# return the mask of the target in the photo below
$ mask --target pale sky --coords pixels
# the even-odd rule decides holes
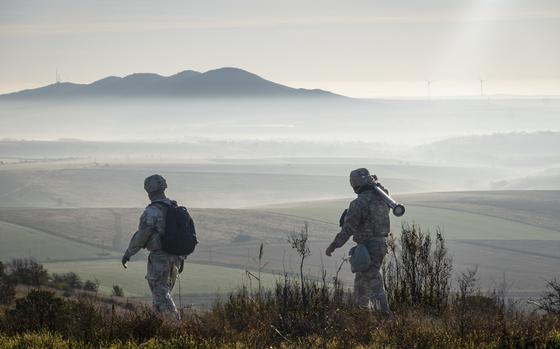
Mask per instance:
[[[202,71],[227,66],[243,68],[274,81],[296,87],[321,88],[356,97],[403,96],[425,97],[428,93],[427,80],[431,81],[432,96],[479,95],[482,78],[486,94],[520,94],[525,95],[560,94],[560,0],[483,0],[293,1],[233,0],[178,1],[50,1],[0,0],[0,93],[45,85],[54,82],[57,68],[63,81],[86,83],[111,75],[122,76],[136,72],[151,72],[168,75],[187,69]]]

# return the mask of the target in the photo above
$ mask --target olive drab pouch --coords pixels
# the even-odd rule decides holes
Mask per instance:
[[[371,265],[371,258],[367,246],[363,244],[358,244],[351,248],[349,252],[351,269],[352,273],[363,272],[367,270]]]

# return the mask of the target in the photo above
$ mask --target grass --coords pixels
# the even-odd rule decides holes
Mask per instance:
[[[136,261],[130,262],[127,270],[123,269],[119,259],[111,260],[88,261],[45,263],[45,268],[52,273],[75,272],[84,279],[97,279],[100,283],[100,291],[110,295],[113,284],[117,284],[123,287],[126,296],[135,297],[147,297],[151,295],[145,279],[146,269],[146,261]],[[243,270],[238,269],[190,263],[186,262],[184,271],[181,275],[181,294],[209,294],[228,293],[239,287],[244,283],[250,284]],[[264,285],[271,285],[278,277],[264,272],[261,276]],[[178,293],[178,283],[173,292]],[[251,281],[256,287],[256,280]]]
[[[140,305],[129,304],[124,308],[101,304],[96,298],[62,299],[46,291],[31,291],[28,296],[0,314],[0,347],[9,349],[24,348],[50,348],[54,349],[85,348],[282,348],[393,348],[444,349],[451,348],[560,348],[560,318],[553,315],[523,313],[501,303],[499,299],[484,297],[457,298],[441,311],[410,305],[395,308],[397,316],[396,320],[388,320],[355,305],[348,295],[338,288],[314,283],[305,283],[307,298],[301,297],[299,284],[288,279],[261,293],[238,290],[222,303],[216,303],[207,311],[184,310],[182,322],[177,325]]]

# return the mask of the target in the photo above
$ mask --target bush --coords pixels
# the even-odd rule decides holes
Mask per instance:
[[[43,286],[48,283],[49,277],[47,270],[33,258],[21,258],[19,259],[14,259],[8,264],[9,276],[14,283],[35,286]]]
[[[4,264],[0,261],[0,305],[5,305],[10,304],[13,302],[15,295],[15,286],[11,279],[5,273],[5,268]]]
[[[86,280],[86,281],[84,284],[83,289],[86,291],[94,292],[97,293],[98,291],[99,285],[99,281],[97,280],[94,281],[90,280]]]
[[[16,332],[47,330],[64,332],[69,310],[64,300],[56,296],[53,292],[42,290],[31,290],[26,298],[17,299],[15,308],[8,311],[6,315],[6,319],[11,331]]]
[[[82,289],[84,285],[81,279],[77,274],[72,272],[61,274],[55,274],[57,273],[52,274],[51,281],[50,285],[55,288],[66,290]]]
[[[15,285],[8,278],[4,276],[5,277],[0,277],[0,305],[5,305],[10,304],[13,302],[15,295]]]
[[[555,280],[551,280],[547,282],[547,286],[548,290],[541,300],[541,301],[537,303],[538,307],[548,313],[556,315],[560,315],[560,283]]]
[[[124,297],[124,292],[122,288],[118,285],[113,285],[112,290],[112,295],[116,297]]]
[[[419,226],[415,224],[402,224],[400,243],[393,235],[388,240],[389,253],[383,264],[383,277],[389,300],[393,307],[401,306],[420,305],[440,311],[447,306],[451,286],[452,260],[447,254],[448,252],[442,232],[437,229],[435,242],[429,234],[424,234]]]
[[[44,290],[31,290],[27,297],[17,300],[15,307],[7,312],[5,318],[6,330],[11,333],[24,333],[34,331],[47,331],[60,333],[75,338],[79,338],[83,340],[90,340],[94,338],[102,325],[102,316],[92,300],[83,299],[78,301],[72,300],[66,300],[57,296],[52,292]]]

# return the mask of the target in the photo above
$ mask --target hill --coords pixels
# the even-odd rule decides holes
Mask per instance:
[[[408,204],[418,206],[449,209],[502,218],[560,232],[560,191],[556,190],[503,190],[499,191],[480,191],[428,193],[400,195],[399,199]]]
[[[108,98],[153,97],[178,98],[201,97],[335,97],[335,94],[321,90],[300,89],[288,87],[265,79],[257,75],[241,69],[228,67],[208,71],[203,73],[187,70],[168,77],[150,73],[137,73],[122,77],[111,76],[88,84],[79,84],[67,82],[61,83],[55,83],[47,86],[1,95],[0,99],[21,99],[38,100],[99,97]]]
[[[560,160],[557,150],[560,145],[560,132],[542,131],[540,132],[510,132],[454,137],[416,147],[412,155],[418,158],[437,163],[468,165],[473,165],[520,167],[531,169],[545,168],[559,164]]]
[[[307,220],[309,226],[311,255],[306,261],[305,274],[314,279],[320,279],[324,269],[330,275],[336,274],[342,257],[346,255],[351,243],[336,251],[333,258],[324,257],[324,250],[338,230],[338,216],[348,200],[288,204],[281,208],[266,208],[267,212],[255,210],[191,209],[198,229],[200,244],[189,258],[189,275],[193,276],[207,269],[232,274],[232,279],[227,284],[238,285],[243,281],[243,270],[258,271],[257,259],[260,242],[264,243],[263,272],[274,275],[295,274],[298,270],[298,258],[287,242],[288,234],[301,228]],[[7,229],[0,236],[0,252],[8,258],[35,255],[55,272],[74,271],[87,279],[98,279],[106,291],[115,281],[132,295],[144,295],[144,289],[141,266],[125,276],[119,263],[119,258],[136,226],[140,209],[99,208],[95,209],[14,209],[4,208],[0,210],[1,229]],[[533,297],[542,291],[542,280],[556,277],[559,259],[560,236],[558,232],[504,219],[456,210],[408,205],[404,221],[417,223],[425,230],[434,231],[437,226],[443,229],[456,266],[456,273],[478,265],[481,288],[493,290],[506,272],[507,282],[513,282],[508,295],[518,297]],[[207,273],[207,277],[197,277],[196,282],[206,286],[206,296],[202,298],[201,290],[186,286],[183,290],[191,295],[197,292],[196,303],[205,302],[216,290],[209,281],[213,276]],[[345,265],[338,276],[345,285],[351,285],[353,275]],[[393,219],[392,230],[399,237],[401,219]],[[37,252],[40,246],[28,243],[31,238],[40,239],[43,248]],[[146,259],[146,253],[140,253],[134,260]]]

